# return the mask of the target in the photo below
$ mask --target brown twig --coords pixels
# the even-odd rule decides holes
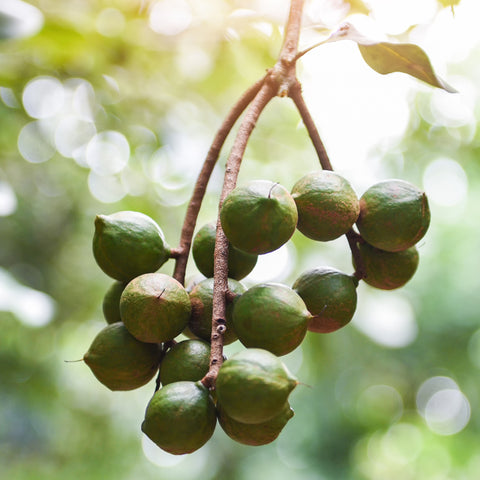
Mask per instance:
[[[170,349],[178,343],[174,340],[170,340],[162,344],[161,347],[158,359],[158,365],[160,365],[169,349]],[[160,389],[161,381],[160,375],[160,371],[159,370],[155,383],[155,389],[154,393],[156,392]]]
[[[296,81],[290,90],[289,95],[294,102],[299,112],[316,151],[321,165],[324,170],[329,170],[333,171],[333,168],[325,148],[315,124],[302,95],[300,82]],[[363,240],[361,236],[352,229],[345,234],[354,260],[355,268],[354,276],[359,280],[365,278],[365,272],[364,263],[358,247],[358,243]]]
[[[210,367],[202,382],[207,388],[213,388],[220,368],[223,362],[223,335],[225,331],[226,303],[226,296],[228,288],[228,241],[221,226],[220,216],[217,217],[217,231],[214,256],[214,279],[212,325]],[[268,78],[249,107],[240,126],[227,162],[223,187],[219,204],[219,211],[226,196],[235,188],[242,159],[250,136],[262,111],[268,103],[276,94],[276,86]]]
[[[196,182],[192,196],[188,205],[180,237],[179,247],[172,250],[171,256],[176,259],[175,267],[173,277],[183,285],[185,281],[185,275],[188,258],[198,215],[212,171],[217,161],[222,147],[231,130],[238,119],[247,107],[253,100],[265,81],[265,76],[246,91],[232,108],[218,130],[210,148]]]
[[[355,266],[355,271],[353,275],[359,280],[365,279],[366,275],[365,268],[363,259],[360,253],[358,246],[359,243],[364,241],[361,235],[356,232],[352,228],[345,234],[353,257],[353,262]]]
[[[333,170],[333,168],[321,138],[306,104],[303,97],[300,82],[297,80],[290,90],[289,94],[296,106],[298,110],[309,135],[316,151],[323,170]]]
[[[219,204],[219,212],[224,199],[235,187],[242,159],[250,136],[262,111],[273,97],[287,95],[292,85],[296,81],[295,62],[295,57],[297,53],[304,4],[304,0],[291,0],[290,11],[285,30],[285,36],[279,58],[274,67],[269,71],[262,87],[250,105],[240,126],[227,162],[223,188]],[[202,380],[203,384],[209,388],[214,388],[217,375],[223,361],[223,334],[225,330],[226,298],[226,293],[228,289],[228,241],[222,229],[219,216],[218,215],[214,260],[214,284],[211,347],[210,367],[209,371]]]

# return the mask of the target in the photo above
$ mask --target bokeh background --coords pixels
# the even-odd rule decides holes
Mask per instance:
[[[246,480],[269,477],[279,480],[477,480],[480,467],[480,313],[479,209],[480,193],[479,131],[480,37],[476,23],[480,13],[477,0],[437,0],[306,1],[302,48],[324,39],[339,24],[347,19],[370,37],[418,44],[427,52],[437,73],[459,91],[453,95],[402,74],[380,75],[365,65],[353,41],[330,43],[311,51],[299,63],[298,73],[308,103],[336,170],[350,181],[360,196],[375,181],[401,177],[427,190],[433,223],[419,246],[421,260],[416,276],[404,288],[386,293],[360,284],[358,309],[350,325],[330,335],[309,334],[301,347],[282,359],[302,382],[290,398],[296,415],[273,444],[255,448],[235,444],[218,427],[211,441],[195,454],[177,457],[164,453],[141,434],[140,425],[155,382],[132,392],[111,392],[97,381],[83,362],[66,363],[81,358],[104,323],[100,302],[111,281],[95,264],[90,248],[95,214],[137,209],[157,219],[172,247],[177,244],[186,207],[197,173],[218,127],[233,102],[276,61],[289,2],[277,0],[29,0],[2,0],[0,7],[0,475],[11,480],[50,480],[217,479]],[[246,153],[239,182],[262,177],[290,187],[304,174],[320,167],[295,109],[288,99],[275,99],[263,114]],[[296,233],[288,245],[263,257],[244,283],[248,286],[264,280],[290,284],[308,267],[327,265],[352,273],[350,254],[345,238],[320,245]],[[198,225],[214,219],[230,137],[211,180]],[[226,348],[227,356],[243,347],[234,343]],[[187,275],[197,275],[192,260]],[[172,260],[161,271],[172,273]]]

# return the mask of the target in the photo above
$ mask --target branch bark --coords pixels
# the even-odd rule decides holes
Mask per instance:
[[[333,171],[333,168],[316,126],[302,95],[301,86],[300,82],[297,80],[290,90],[289,95],[294,102],[298,110],[317,153],[322,169]],[[364,263],[358,247],[358,242],[363,240],[361,236],[352,229],[345,234],[356,266],[354,276],[359,280],[365,278],[365,272]]]
[[[303,98],[301,85],[298,79],[290,90],[289,94],[296,106],[298,110],[309,135],[316,151],[323,170],[333,170],[333,168],[325,148],[313,119]]]
[[[185,276],[187,263],[197,219],[210,177],[224,143],[235,123],[260,90],[265,81],[265,76],[248,89],[244,93],[230,111],[217,132],[204,162],[201,170],[196,182],[192,196],[188,205],[182,229],[178,248],[172,250],[172,257],[176,259],[173,277],[183,285],[185,281]]]
[[[272,98],[276,96],[286,96],[296,80],[295,59],[297,52],[304,4],[304,0],[291,0],[289,16],[286,24],[284,41],[278,60],[275,65],[267,74],[265,82],[250,106],[240,126],[233,146],[227,162],[223,188],[219,204],[219,211],[226,196],[235,188],[242,159],[250,136],[262,111]],[[223,361],[223,335],[225,331],[226,301],[226,295],[228,288],[228,241],[222,229],[219,216],[218,215],[214,262],[214,283],[212,325],[210,369],[201,382],[208,388],[214,389],[216,378]]]
[[[214,279],[212,325],[210,367],[202,382],[207,388],[214,388],[216,378],[223,361],[223,336],[226,329],[226,299],[228,287],[228,241],[222,229],[219,214],[217,220],[217,231],[214,258]],[[248,141],[262,111],[268,103],[276,94],[276,86],[268,78],[249,107],[239,129],[227,163],[223,187],[219,203],[219,212],[226,196],[235,188],[241,164]]]

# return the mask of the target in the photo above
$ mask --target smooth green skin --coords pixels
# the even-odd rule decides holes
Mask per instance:
[[[171,340],[181,333],[186,326],[190,317],[191,307],[189,295],[181,284],[170,276],[160,273],[147,273],[137,277],[127,285],[121,296],[120,303],[120,312],[122,320],[126,327],[134,337],[143,342],[159,343]]]
[[[141,427],[142,431],[155,443],[162,449],[169,453],[176,455],[191,453],[204,445],[212,437],[216,424],[216,413],[214,403],[210,396],[208,390],[199,382],[181,381],[166,385],[156,392],[147,406],[145,417]]]
[[[96,262],[107,275],[121,282],[127,282],[141,274],[157,271],[170,257],[170,248],[165,242],[163,233],[155,221],[142,213],[130,211],[122,211],[109,215],[97,215],[95,219],[95,231],[93,239],[93,252]]]
[[[158,370],[160,358],[160,347],[156,344],[149,344],[138,341],[128,332],[123,323],[116,322],[107,326],[98,333],[83,359],[98,380],[111,390],[132,390],[142,386],[149,382]]]
[[[178,343],[168,350],[161,362],[159,375],[162,385],[166,385],[172,383],[180,381],[198,381],[202,379],[209,370],[210,356],[210,344],[202,340],[196,339],[190,339]]]
[[[308,326],[308,330],[319,333],[329,333],[335,331],[349,323],[352,318],[356,308],[357,302],[357,291],[358,281],[353,277],[333,268],[327,267],[317,267],[304,272],[295,282],[292,287],[300,296],[304,301],[309,311],[313,316]]]
[[[402,180],[388,180],[378,183],[369,188],[360,199],[360,214],[356,223],[359,231],[366,242],[375,247],[386,251],[395,252],[405,250],[418,242],[426,234],[430,221],[430,212],[426,195],[414,185]]]
[[[252,446],[258,446],[267,444],[273,442],[278,436],[287,423],[294,415],[294,411],[287,402],[279,414],[267,421],[257,424],[247,424],[239,422],[228,416],[220,406],[217,406],[217,417],[221,427],[228,436],[239,443]]]
[[[289,240],[293,234],[297,225],[298,215],[295,202],[289,192],[282,186],[266,180],[257,180],[249,183],[245,186],[235,188],[225,199],[220,211],[221,224],[225,234],[232,245],[241,250],[253,254],[263,254],[276,250]]]
[[[291,192],[296,204],[298,212],[298,222],[297,229],[308,238],[319,241],[329,241],[339,237],[347,232],[357,220],[360,209],[358,197],[348,181],[337,173],[325,170],[308,173],[294,184]]]
[[[276,283],[266,283],[253,286],[235,301],[233,312],[233,326],[241,343],[247,347],[253,347],[265,349],[279,356],[285,355],[299,346],[306,334],[311,315],[301,297],[288,286]]]
[[[197,233],[194,238],[192,246],[192,254],[196,265],[198,269],[205,277],[210,278],[214,276],[214,254],[216,234],[216,225],[213,223],[208,223],[201,228]],[[257,255],[253,255],[242,251],[229,244],[228,265],[228,277],[236,280],[240,280],[249,274],[255,266],[257,261]]]
[[[211,337],[212,316],[213,308],[213,295],[214,279],[210,278],[202,281],[196,285],[190,293],[190,298],[192,309],[188,327],[192,333],[203,340],[210,341]],[[233,323],[232,317],[233,307],[237,300],[236,298],[234,303],[228,302],[226,306],[226,330],[224,334],[224,346],[237,340],[237,335]],[[228,287],[231,292],[239,296],[243,294],[246,290],[244,286],[236,280],[228,279]]]
[[[216,382],[216,390],[218,403],[228,416],[239,422],[249,424],[256,424],[268,421],[280,413],[284,407],[289,395],[298,383],[278,357],[263,349],[250,348],[237,353],[223,363],[219,371]]]
[[[109,288],[104,296],[102,305],[102,309],[106,322],[109,324],[117,322],[121,322],[120,309],[120,298],[123,291],[126,285],[127,284],[123,282],[115,281]]]
[[[416,271],[419,263],[419,255],[415,246],[399,252],[387,252],[376,248],[366,243],[360,243],[359,248],[364,265],[366,276],[363,280],[368,284],[376,288],[387,290],[392,290],[403,286],[412,278]]]

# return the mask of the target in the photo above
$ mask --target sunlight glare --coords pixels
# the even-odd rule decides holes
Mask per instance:
[[[464,170],[460,164],[454,160],[444,157],[435,160],[428,164],[424,172],[423,179],[424,187],[429,200],[443,207],[453,207],[462,203],[466,200],[468,192],[468,179]]]
[[[17,198],[13,189],[10,184],[5,181],[0,180],[0,217],[8,216],[12,214],[16,211],[18,203]]]
[[[150,27],[157,33],[169,36],[178,35],[187,29],[190,25],[192,21],[192,13],[189,4],[184,0],[163,0],[156,2],[151,10],[149,20]]]
[[[376,293],[372,293],[365,297],[352,321],[353,325],[377,343],[392,348],[402,348],[412,343],[416,338],[418,331],[418,327],[415,318],[414,312],[410,303],[407,298],[398,293],[390,292],[384,292]]]
[[[43,327],[52,321],[55,314],[56,307],[55,303],[51,297],[43,292],[28,287],[21,284],[6,270],[0,268],[0,311],[9,311],[13,314],[24,324],[33,327]]]
[[[373,17],[378,25],[386,32],[392,35],[400,34],[406,31],[412,25],[422,24],[431,22],[437,11],[437,4],[436,0],[369,0],[368,3],[372,8]]]
[[[293,267],[296,252],[292,244],[288,243],[278,249],[272,252],[258,256],[257,264],[249,275],[245,279],[245,281],[257,283],[277,281],[281,281],[289,275]]]

